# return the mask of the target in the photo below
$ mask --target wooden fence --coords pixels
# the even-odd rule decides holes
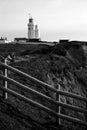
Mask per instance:
[[[67,115],[62,114],[59,112],[57,112],[37,102],[28,98],[23,95],[19,94],[19,93],[12,90],[6,87],[0,86],[0,89],[7,93],[8,93],[16,97],[22,99],[20,100],[24,100],[24,101],[29,103],[34,106],[38,107],[42,110],[43,110],[52,115],[56,117],[58,120],[59,121],[59,119],[63,119],[69,121],[74,122],[87,127],[87,124],[86,120],[84,121],[77,118],[72,117]],[[48,101],[60,107],[61,106],[65,108],[66,108],[79,112],[84,113],[84,115],[87,115],[87,110],[80,107],[75,106],[67,104],[64,103],[59,100],[60,101],[56,101],[50,97],[48,97],[48,96],[37,91],[23,84],[18,82],[19,81],[16,81],[11,78],[9,78],[9,77],[2,74],[0,74],[0,79],[2,79],[8,83],[14,84],[24,90],[28,90],[26,91],[33,93],[31,94],[35,94],[40,97],[46,99],[46,101]],[[87,105],[87,98],[85,97],[80,96],[75,94],[63,91],[61,91],[57,89],[56,89],[52,86],[29,75],[9,65],[3,64],[5,63],[0,62],[0,66],[3,67],[5,68],[3,69],[6,69],[25,77],[26,78],[37,83],[50,90],[57,93],[59,95],[61,95],[74,98],[82,101],[86,102]],[[7,99],[9,98],[5,97],[6,100],[9,100]],[[61,124],[59,122],[57,123]]]

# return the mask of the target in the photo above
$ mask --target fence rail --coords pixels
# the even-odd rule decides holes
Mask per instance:
[[[33,81],[47,88],[52,91],[57,93],[58,94],[70,97],[75,98],[80,100],[85,101],[87,102],[87,98],[86,97],[82,97],[82,96],[71,93],[70,92],[60,91],[54,88],[53,86],[46,83],[37,79],[37,78],[32,77],[32,76],[21,71],[11,66],[7,65],[3,64],[5,63],[0,62],[0,66],[1,66],[9,70],[11,70],[11,71],[21,75],[27,78],[28,79]]]
[[[0,87],[0,89],[6,91],[4,92],[8,92],[8,93],[13,95],[14,96],[15,96],[20,99],[25,101],[26,102],[30,103],[30,104],[43,110],[47,112],[51,115],[55,116],[55,117],[59,118],[70,121],[76,123],[80,124],[81,126],[81,124],[87,126],[87,122],[80,120],[76,118],[71,117],[61,114],[59,114],[55,112],[49,108],[44,106],[43,105],[32,100],[14,91],[10,89],[4,87]]]
[[[33,105],[38,107],[43,110],[56,117],[59,119],[59,118],[67,120],[73,122],[87,126],[87,122],[76,118],[64,115],[60,113],[58,113],[51,109],[43,105],[28,98],[10,89],[4,87],[0,87],[0,89],[6,92],[7,93],[13,94],[12,95],[17,97]],[[3,80],[13,84],[17,85],[17,86],[22,88],[23,89],[28,90],[28,91],[37,95],[47,100],[52,103],[53,103],[58,106],[61,106],[66,108],[71,109],[75,111],[77,111],[83,113],[87,115],[87,110],[82,108],[67,104],[57,101],[56,101],[53,99],[47,96],[46,95],[39,92],[31,88],[27,87],[27,86],[20,83],[19,82],[12,79],[1,74],[0,75],[0,79],[5,79]],[[87,98],[85,97],[80,96],[75,94],[70,93],[58,90],[54,88],[53,87],[53,86],[47,84],[42,81],[39,80],[19,70],[8,65],[4,65],[6,64],[0,62],[0,66],[4,67],[6,69],[12,70],[11,71],[21,75],[29,79],[34,81],[35,82],[36,82],[41,85],[54,92],[56,92],[56,93],[61,95],[70,97],[75,98],[79,100],[85,101],[87,104]]]
[[[30,92],[37,95],[38,96],[43,98],[50,102],[56,104],[54,105],[59,105],[63,107],[77,111],[84,113],[87,113],[87,110],[83,109],[79,107],[74,106],[60,102],[56,101],[53,99],[47,96],[46,95],[39,92],[31,88],[27,87],[27,86],[20,83],[10,78],[4,76],[0,74],[0,78],[5,80],[9,82],[9,83],[13,83],[13,84],[17,85],[17,86],[29,91]]]

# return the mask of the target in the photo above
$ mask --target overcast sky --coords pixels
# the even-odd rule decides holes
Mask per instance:
[[[72,40],[87,40],[87,0],[0,0],[0,36],[7,36],[9,40],[15,39],[13,38],[16,37],[27,37],[27,25],[29,17],[29,15],[27,14],[31,13],[31,14],[34,19],[34,23],[37,24],[38,24],[40,31],[40,35],[42,40],[57,41],[60,39],[62,39],[66,38]]]

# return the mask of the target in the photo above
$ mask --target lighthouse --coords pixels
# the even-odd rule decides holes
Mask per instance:
[[[33,17],[29,18],[28,29],[28,39],[34,39],[35,38],[35,34],[34,27],[33,18],[31,18]]]
[[[34,25],[34,21],[32,17],[29,18],[28,29],[28,39],[31,40],[39,40],[40,39],[39,36],[39,32],[38,25]]]
[[[39,37],[39,32],[38,25],[35,25],[35,39],[38,39]]]

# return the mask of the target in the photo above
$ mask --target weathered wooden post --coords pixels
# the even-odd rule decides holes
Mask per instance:
[[[3,63],[7,64],[7,58],[4,58],[4,57],[0,55],[1,61],[1,62],[5,62]],[[3,92],[3,98],[7,99],[7,93]],[[4,69],[4,72],[3,72],[6,77],[7,77],[7,69]],[[3,80],[3,84],[4,82],[3,87],[4,85],[7,89],[7,82]]]
[[[86,112],[85,117],[86,119],[85,119],[87,123],[87,113]],[[87,109],[87,100],[86,102],[86,111]],[[85,129],[86,130],[87,130],[87,125]]]
[[[4,58],[5,65],[7,65],[7,63],[11,63],[9,62],[13,61],[13,56],[12,58],[11,54],[8,54],[6,58]],[[5,69],[5,77],[9,76],[8,75],[8,71],[6,67]],[[6,80],[5,82],[5,88],[9,87],[8,86],[8,84]],[[5,99],[7,99],[8,98],[7,93],[6,91],[5,93]]]
[[[56,96],[56,101],[60,102],[60,94],[57,93]],[[56,123],[59,128],[60,125],[60,118],[57,118]],[[58,104],[57,109],[57,113],[60,114],[60,106]],[[58,86],[58,90],[60,91],[60,83]]]
[[[8,74],[7,70],[8,71],[6,67],[5,69],[5,77],[7,77],[7,72]],[[8,59],[7,61],[7,56],[5,59],[5,65],[7,65]],[[7,81],[5,81],[5,88],[7,88]],[[7,92],[5,92],[5,99],[7,99]]]
[[[60,121],[60,117],[58,122],[59,126],[61,122]],[[59,96],[59,103],[61,101],[60,98],[60,93]],[[59,107],[59,111],[58,109],[60,115],[60,105]],[[60,83],[59,85],[59,92],[60,90]]]

